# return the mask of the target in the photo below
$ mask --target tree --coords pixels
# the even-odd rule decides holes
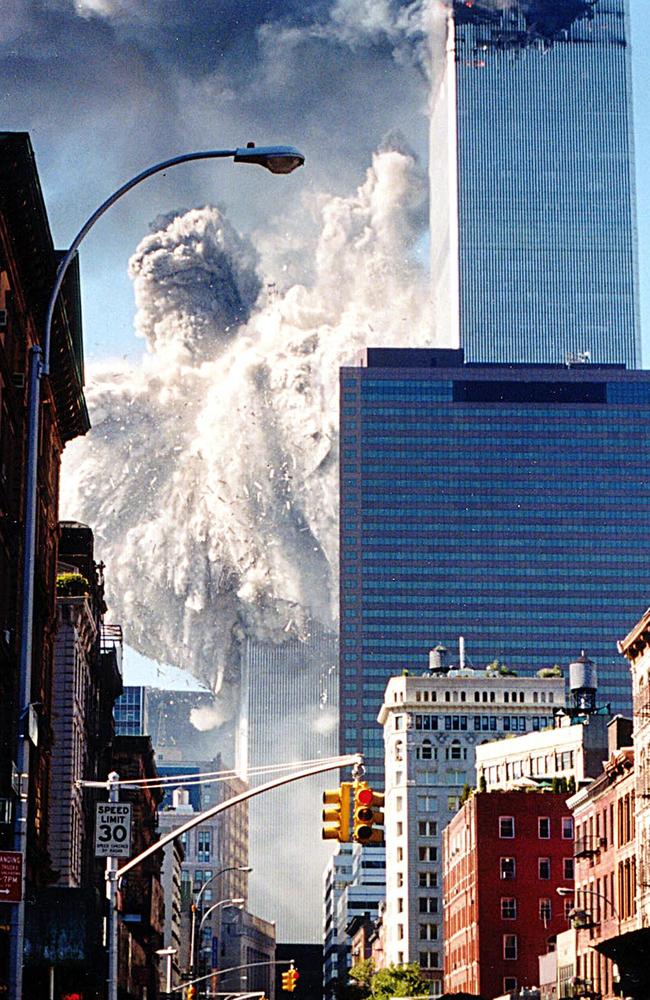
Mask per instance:
[[[371,990],[372,981],[375,974],[375,967],[372,959],[366,959],[358,962],[352,966],[349,972],[349,978],[353,980],[356,986],[367,991],[364,995],[368,995]]]
[[[416,962],[408,965],[397,966],[392,965],[378,971],[374,976],[372,982],[372,996],[377,1000],[388,1000],[392,997],[407,997],[428,995],[430,991],[430,983],[422,977],[420,967]]]
[[[345,1000],[364,1000],[368,998],[375,1000],[388,1000],[392,997],[428,996],[430,991],[430,983],[422,977],[419,965],[415,963],[401,966],[392,965],[376,971],[372,960],[368,959],[357,963],[351,968],[349,974],[352,984],[345,993]]]
[[[557,663],[551,667],[543,668],[537,672],[537,676],[541,678],[547,678],[562,677],[563,673],[561,668]]]

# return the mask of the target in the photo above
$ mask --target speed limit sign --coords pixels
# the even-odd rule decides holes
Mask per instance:
[[[96,813],[95,857],[126,858],[131,856],[131,803],[110,803],[102,802],[97,804]]]

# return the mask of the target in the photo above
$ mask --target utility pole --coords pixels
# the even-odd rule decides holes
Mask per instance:
[[[106,892],[108,903],[107,930],[108,946],[108,1000],[117,1000],[118,980],[118,928],[117,899],[118,879],[117,875],[118,865],[118,858],[108,857],[106,861]],[[109,803],[119,803],[119,775],[113,770],[108,776],[107,782]]]
[[[249,799],[281,786],[318,774],[350,765],[363,765],[363,756],[359,753],[338,756],[270,781],[262,785],[253,787],[194,816],[181,826],[174,829],[118,868],[118,858],[107,858],[105,877],[107,883],[106,890],[108,902],[108,940],[109,962],[107,1000],[117,1000],[118,954],[118,926],[116,905],[119,880],[144,860],[204,821]],[[108,787],[109,803],[119,803],[119,774],[111,771],[106,782],[83,781],[85,787]],[[190,986],[192,982],[173,988],[172,992]]]

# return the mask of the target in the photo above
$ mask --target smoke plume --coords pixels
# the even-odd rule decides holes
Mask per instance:
[[[127,626],[127,640],[145,655],[181,666],[207,682],[229,707],[237,679],[240,641],[245,634],[277,643],[306,631],[310,617],[330,626],[335,618],[337,548],[338,368],[355,361],[366,344],[424,345],[433,341],[425,280],[413,250],[425,223],[426,179],[411,154],[389,147],[377,153],[363,183],[350,197],[316,195],[311,203],[317,237],[305,243],[296,234],[284,260],[282,242],[272,263],[268,241],[258,245],[238,235],[220,210],[210,206],[160,218],[131,258],[130,271],[137,299],[136,332],[147,341],[148,354],[143,365],[97,370],[87,391],[94,429],[87,438],[75,441],[66,454],[64,505],[68,515],[92,524],[106,565],[111,612]],[[296,251],[312,262],[310,283],[291,282]]]

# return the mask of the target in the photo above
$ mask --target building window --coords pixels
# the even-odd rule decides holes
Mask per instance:
[[[212,831],[208,830],[199,830],[197,834],[197,860],[201,863],[209,862],[211,859],[212,835]]]
[[[397,901],[397,909],[398,913],[402,913],[403,911],[403,898],[398,896]]]
[[[438,831],[438,826],[437,821],[424,820],[426,821],[418,821],[418,832],[419,836],[425,836],[427,837],[436,836]]]
[[[403,887],[404,881],[404,876],[402,872],[397,872],[396,877],[396,884],[398,888],[399,888]]]
[[[550,825],[550,817],[538,817],[538,835],[539,839],[550,839],[551,834]]]
[[[517,900],[513,897],[501,897],[501,918],[505,920],[517,919]]]
[[[517,936],[514,934],[503,934],[503,958],[506,960],[517,960]]]
[[[421,752],[421,756],[423,760],[432,760],[432,748],[430,740],[424,740],[422,745]]]
[[[420,925],[419,932],[419,936],[420,940],[438,940],[438,925],[431,923],[425,923]]]
[[[419,913],[437,914],[438,910],[438,899],[434,897],[419,897]]]
[[[424,862],[433,862],[438,860],[438,854],[437,847],[429,846],[422,846],[418,848],[418,853],[419,861]]]
[[[574,825],[572,817],[563,817],[562,820],[562,838],[572,840],[574,835]]]
[[[419,964],[421,968],[434,969],[439,967],[439,952],[419,952]],[[431,986],[436,985],[432,983]]]
[[[396,852],[396,860],[399,862],[403,861],[403,848],[401,847],[397,847]]]
[[[424,871],[426,872],[419,872],[418,879],[419,888],[437,888],[438,884],[438,872]]]
[[[403,835],[403,824],[400,820],[396,824],[396,836],[400,837],[401,836]]]
[[[552,910],[551,899],[547,898],[541,898],[539,901],[539,919],[544,922],[545,926],[552,919]]]
[[[504,977],[503,982],[503,987],[504,993],[511,993],[516,991],[518,987],[518,981],[516,977]]]
[[[499,837],[503,839],[512,839],[515,835],[515,821],[513,816],[501,816],[499,819]]]
[[[511,880],[515,878],[516,870],[515,859],[511,857],[502,857],[500,860],[500,876],[502,880]]]
[[[564,878],[568,880],[573,880],[574,876],[574,862],[573,858],[565,858],[563,861],[563,868]]]
[[[403,940],[404,936],[404,925],[402,924],[398,924],[397,927],[397,936],[398,940]]]
[[[542,880],[549,880],[551,877],[551,863],[550,858],[538,858],[538,877]]]

